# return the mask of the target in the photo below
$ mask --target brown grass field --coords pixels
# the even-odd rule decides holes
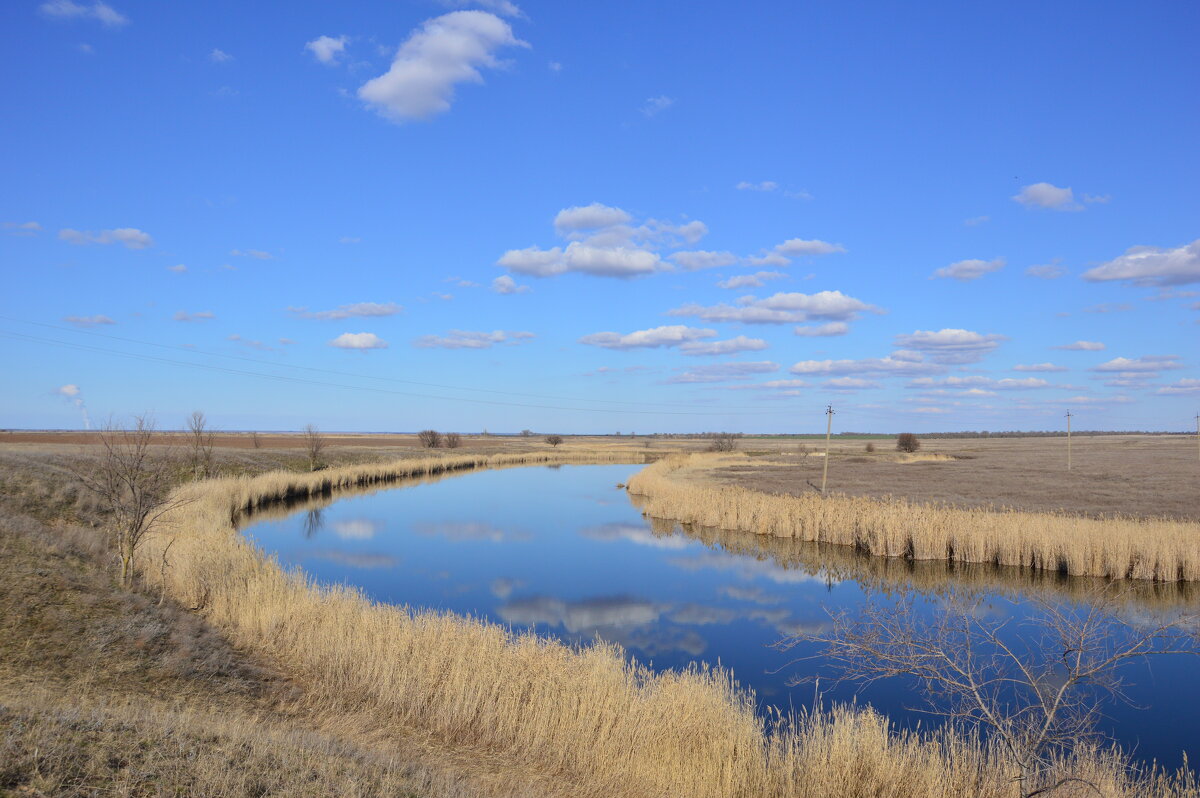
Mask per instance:
[[[236,513],[287,495],[334,492],[411,474],[539,461],[631,462],[679,449],[702,451],[707,442],[569,439],[557,452],[536,439],[488,439],[428,458],[411,443],[370,438],[332,446],[326,457],[335,467],[312,474],[297,471],[304,458],[290,438],[262,448],[218,445],[217,468],[229,476],[181,486],[192,499],[144,549],[141,587],[131,594],[116,589],[99,509],[62,468],[90,455],[77,441],[7,440],[0,434],[0,756],[0,795],[184,795],[825,796],[1010,796],[1014,769],[997,748],[954,730],[902,735],[871,711],[846,709],[766,723],[755,714],[753,698],[722,671],[652,674],[607,644],[578,649],[455,616],[378,605],[345,588],[323,588],[283,572],[244,541],[231,524]],[[1137,770],[1117,751],[1082,749],[1046,777],[1071,772],[1097,784],[1105,796],[1197,795],[1192,778]],[[809,463],[791,464],[777,442],[746,439],[732,465],[804,472]],[[829,470],[849,480],[852,452]],[[705,476],[726,482],[746,479],[747,470]],[[1055,796],[1096,794],[1066,785]],[[922,469],[913,463],[878,465],[883,469]],[[1135,514],[1133,504],[1111,511]],[[175,541],[162,568],[167,540]]]

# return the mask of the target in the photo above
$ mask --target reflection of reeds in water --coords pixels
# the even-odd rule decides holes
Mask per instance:
[[[852,581],[870,590],[883,592],[911,588],[927,594],[939,595],[962,589],[1018,597],[1023,594],[1035,594],[1065,600],[1091,600],[1102,590],[1114,592],[1122,603],[1147,609],[1170,610],[1200,604],[1200,584],[1193,582],[1166,583],[1141,580],[1117,583],[1094,577],[1073,577],[1056,572],[983,563],[940,561],[920,561],[899,557],[882,557],[866,554],[849,546],[823,543],[680,523],[674,520],[647,516],[647,521],[653,534],[661,538],[683,535],[712,549],[769,561],[784,569],[796,571],[833,582]],[[645,505],[645,497],[631,495],[634,504],[640,508]]]
[[[1164,520],[1129,518],[1093,519],[1061,514],[988,510],[917,504],[901,498],[876,499],[814,493],[797,496],[774,495],[738,487],[721,486],[706,478],[703,456],[673,456],[645,468],[630,480],[629,491],[643,496],[642,510],[649,515],[705,526],[850,547],[861,553],[920,561],[947,561],[1017,567],[1077,576],[1171,582],[1200,580],[1200,524]]]
[[[407,734],[445,748],[448,761],[507,763],[511,771],[562,781],[561,796],[688,796],[695,798],[770,796],[1010,796],[1013,769],[998,748],[956,731],[900,733],[873,711],[844,709],[782,722],[756,715],[754,695],[737,687],[727,670],[707,669],[657,673],[627,660],[616,646],[600,643],[578,648],[469,618],[376,604],[352,588],[318,586],[297,573],[286,573],[237,533],[233,523],[240,514],[290,497],[330,495],[345,488],[370,486],[402,477],[488,466],[583,461],[587,454],[449,459],[373,467],[349,467],[313,474],[272,474],[255,478],[192,483],[179,492],[192,502],[173,511],[165,530],[148,542],[139,556],[145,578],[200,612],[236,644],[277,664],[303,689],[304,699],[344,727],[378,729],[372,742]],[[1088,779],[1111,797],[1178,795],[1174,782],[1131,774],[1119,753],[1088,750],[1052,770]],[[526,795],[519,781],[492,783],[489,795]]]

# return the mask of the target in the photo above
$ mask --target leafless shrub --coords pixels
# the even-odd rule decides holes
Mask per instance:
[[[807,459],[811,453],[810,448],[805,444],[799,444],[797,451],[800,457],[804,459]]]
[[[208,425],[205,415],[201,410],[195,410],[186,420],[187,429],[190,434],[189,445],[189,460],[195,478],[204,478],[211,472],[214,442],[214,433]]]
[[[108,512],[120,569],[121,584],[127,588],[132,585],[134,556],[146,537],[153,532],[162,516],[187,502],[171,498],[173,482],[174,458],[170,450],[153,452],[151,446],[155,425],[147,415],[136,416],[131,429],[108,422],[100,433],[101,453],[98,459],[76,469],[73,473],[98,498]]]
[[[445,447],[452,449],[459,448],[462,443],[461,434],[452,432],[445,434],[443,442]]]
[[[912,433],[905,432],[898,435],[896,447],[898,451],[909,453],[916,452],[920,447],[920,442],[916,435]]]
[[[875,452],[876,448],[874,442],[867,442],[864,448],[867,453],[871,453]]]
[[[563,442],[563,438],[559,435],[550,435],[545,438],[545,442],[553,447],[557,447],[559,445]]]
[[[256,449],[261,449],[262,443],[259,435],[256,431],[252,431],[248,434],[253,448]]]
[[[312,424],[307,424],[303,430],[303,439],[304,445],[309,462],[310,471],[315,471],[321,465],[321,455],[325,447],[325,441],[324,437],[317,427]]]
[[[736,440],[736,436],[732,433],[715,433],[712,436],[708,450],[714,452],[729,452],[735,450]]]
[[[923,606],[916,591],[872,597],[856,616],[847,610],[830,611],[831,623],[824,630],[787,639],[779,645],[786,649],[802,641],[824,643],[822,656],[834,671],[835,681],[848,680],[864,685],[887,677],[906,676],[915,680],[928,702],[928,712],[947,718],[956,726],[980,729],[999,742],[1015,763],[1022,796],[1041,794],[1049,790],[1025,791],[1082,746],[1095,741],[1097,721],[1105,701],[1128,701],[1121,667],[1129,660],[1145,660],[1161,654],[1198,654],[1197,615],[1174,614],[1149,620],[1122,611],[1119,593],[1103,586],[1079,603],[1061,603],[1036,595],[1029,598],[1029,615],[1017,622],[1007,613],[993,613],[981,594],[953,589],[932,607]],[[1069,777],[1058,782],[1080,781]]]
[[[442,445],[442,435],[435,430],[427,429],[419,432],[418,437],[419,441],[424,448],[437,448]]]
[[[520,432],[521,437],[532,437],[534,434],[532,430],[528,429],[524,429]]]

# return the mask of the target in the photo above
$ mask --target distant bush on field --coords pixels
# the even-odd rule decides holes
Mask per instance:
[[[426,448],[436,448],[442,445],[442,437],[440,433],[431,429],[418,432],[418,438],[421,444]]]
[[[545,438],[545,442],[553,447],[557,447],[559,445],[563,442],[563,438],[558,435],[550,435]]]
[[[920,442],[915,434],[906,432],[898,434],[896,447],[898,451],[909,453],[916,452],[920,447]]]
[[[446,448],[450,448],[452,449],[461,447],[462,441],[461,434],[452,432],[445,434],[443,443]]]

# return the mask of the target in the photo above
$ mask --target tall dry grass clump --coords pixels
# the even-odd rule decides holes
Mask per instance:
[[[1200,524],[1156,519],[1124,518],[1092,519],[1064,514],[980,509],[914,503],[902,498],[875,499],[810,493],[797,496],[770,494],[739,487],[718,485],[705,478],[703,455],[672,456],[645,468],[630,480],[629,491],[642,496],[642,510],[648,515],[711,527],[849,546],[871,555],[1021,567],[1115,580],[1189,581],[1200,579]]]
[[[555,794],[578,796],[687,796],[695,798],[742,796],[1011,796],[1013,770],[998,750],[954,730],[920,735],[898,734],[883,717],[864,709],[842,709],[785,719],[760,717],[753,693],[739,687],[729,672],[716,667],[657,673],[628,659],[618,647],[601,642],[578,648],[469,618],[374,603],[352,588],[317,585],[300,573],[286,572],[246,541],[234,527],[238,516],[270,503],[458,470],[543,463],[616,461],[629,456],[547,453],[509,456],[435,458],[306,474],[275,474],[190,484],[180,491],[190,502],[173,513],[168,527],[141,551],[143,573],[179,601],[200,611],[232,641],[275,662],[305,688],[306,700],[328,716],[378,728],[380,735],[416,736],[466,761],[507,761],[525,772],[564,785]],[[1057,767],[1064,773],[1087,772],[1113,796],[1178,795],[1181,782],[1134,774],[1118,751],[1090,751]],[[497,785],[494,794],[524,794],[517,785]]]

